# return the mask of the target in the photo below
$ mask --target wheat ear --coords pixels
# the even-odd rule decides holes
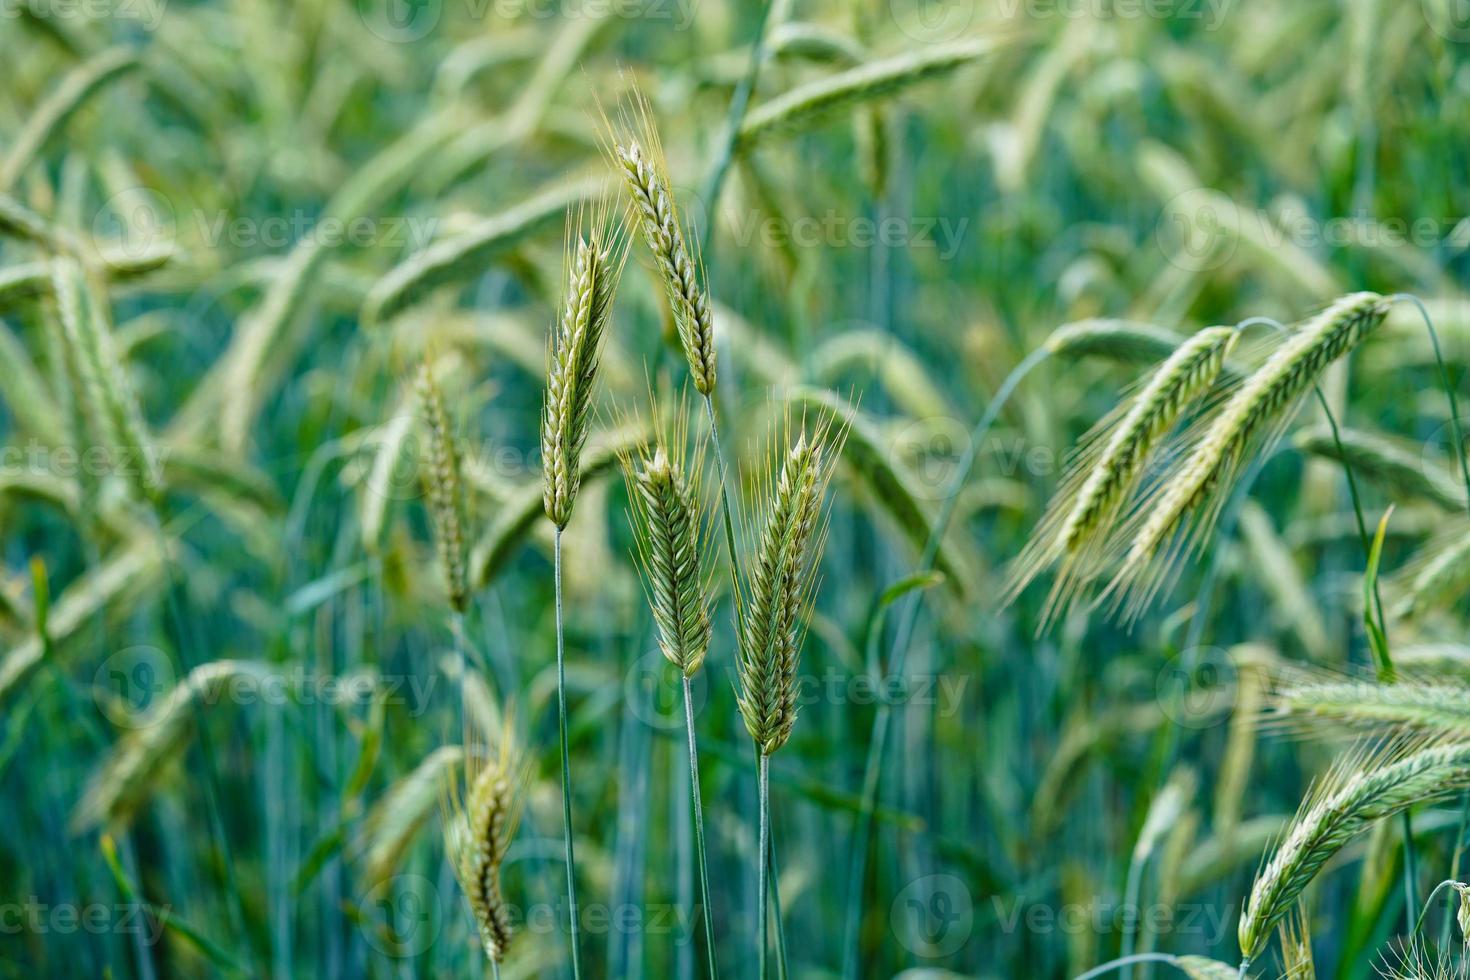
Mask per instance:
[[[1161,480],[1157,496],[1141,504],[1141,521],[1127,548],[1122,565],[1107,588],[1117,606],[1126,607],[1126,618],[1135,618],[1154,597],[1175,561],[1208,534],[1241,466],[1255,452],[1268,450],[1327,367],[1352,349],[1387,316],[1388,301],[1377,293],[1361,292],[1342,297],[1287,338],[1256,371],[1249,375],[1209,420],[1187,456]],[[1193,533],[1176,538],[1175,532],[1192,525]]]
[[[609,152],[626,185],[645,243],[653,257],[668,300],[676,329],[697,392],[708,397],[717,383],[713,315],[708,293],[701,284],[699,257],[679,216],[661,144],[646,101],[639,99],[621,126],[622,134],[610,138]]]
[[[484,746],[467,745],[465,753],[465,791],[462,798],[456,784],[451,783],[444,832],[445,847],[455,876],[468,901],[486,954],[496,966],[504,960],[513,936],[509,909],[502,894],[499,873],[518,825],[522,807],[521,776],[508,727],[493,758]]]
[[[438,554],[452,608],[462,614],[468,606],[466,526],[467,520],[465,496],[461,474],[462,458],[442,392],[435,378],[430,361],[426,358],[416,374],[415,384],[428,437],[427,464],[423,479]]]
[[[701,461],[688,466],[684,454],[686,415],[681,411],[672,436],[623,459],[638,558],[659,635],[661,653],[687,678],[696,674],[703,662],[712,636],[710,583],[707,567],[709,523],[705,516],[700,483]]]
[[[1328,679],[1304,676],[1291,679],[1272,695],[1270,721],[1288,724],[1324,723],[1348,729],[1386,734],[1420,733],[1470,737],[1470,688],[1461,682],[1402,678],[1392,684],[1366,680]]]
[[[1332,856],[1375,821],[1399,813],[1416,804],[1442,799],[1470,786],[1470,744],[1449,744],[1392,753],[1386,759],[1374,757],[1356,760],[1359,764],[1344,766],[1306,804],[1278,848],[1258,874],[1238,926],[1238,941],[1243,956],[1253,960],[1263,949],[1273,928],[1290,912],[1302,892]]]
[[[590,427],[593,388],[600,362],[601,349],[626,251],[620,229],[596,214],[590,223],[577,220],[576,225],[589,225],[584,233],[579,230],[568,244],[566,290],[563,310],[552,332],[548,355],[548,377],[542,415],[541,443],[544,478],[543,504],[547,515],[559,531],[569,522],[580,481],[580,459]]]
[[[1095,573],[1102,547],[1110,538],[1117,518],[1124,512],[1150,461],[1179,418],[1215,388],[1226,360],[1239,338],[1239,331],[1231,327],[1211,327],[1183,340],[1147,379],[1137,393],[1087,435],[1070,464],[1060,490],[1015,565],[1006,593],[1012,598],[1046,567],[1057,563],[1059,570],[1043,611],[1043,625],[1064,608]]]

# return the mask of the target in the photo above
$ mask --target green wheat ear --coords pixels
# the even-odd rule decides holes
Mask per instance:
[[[569,522],[581,478],[580,459],[588,437],[594,386],[600,362],[601,349],[626,251],[620,226],[599,212],[590,222],[576,221],[591,226],[577,231],[567,250],[567,279],[564,308],[553,331],[548,352],[548,374],[541,429],[541,445],[544,474],[543,504],[546,514],[559,529]]]
[[[1059,570],[1043,611],[1043,626],[1070,604],[1097,574],[1120,516],[1127,513],[1146,471],[1180,418],[1216,391],[1227,359],[1241,335],[1232,327],[1210,327],[1182,340],[1130,398],[1100,423],[1084,439],[1036,532],[1013,566],[1006,593],[1012,599],[1046,568],[1055,564]]]
[[[476,734],[467,735],[464,753],[466,789],[462,797],[457,782],[451,781],[445,802],[444,842],[454,875],[467,898],[486,955],[497,965],[504,960],[513,939],[511,914],[501,890],[500,871],[517,828],[524,800],[523,778],[508,721],[494,755]]]
[[[679,215],[662,146],[647,103],[639,96],[608,139],[608,151],[624,182],[645,243],[653,257],[672,312],[675,327],[697,392],[709,396],[716,384],[716,355],[712,309],[707,291],[701,283],[700,256],[691,243]],[[611,131],[615,127],[609,122],[605,127]]]
[[[428,435],[428,467],[423,475],[437,550],[446,581],[451,606],[461,614],[467,609],[469,598],[466,533],[467,513],[462,477],[462,458],[442,392],[436,381],[430,361],[426,358],[416,375],[416,387]]]
[[[1268,451],[1329,365],[1355,348],[1386,316],[1389,306],[1387,298],[1368,291],[1342,297],[1287,337],[1255,372],[1246,378],[1207,420],[1185,458],[1161,478],[1156,491],[1140,503],[1118,571],[1102,594],[1129,620],[1135,619],[1159,592],[1173,567],[1207,537],[1242,468],[1258,454]]]
[[[710,526],[701,491],[702,451],[690,465],[685,453],[687,413],[680,410],[672,433],[660,435],[656,442],[624,457],[623,464],[638,558],[659,635],[662,654],[687,677],[692,677],[702,666],[712,635],[708,534]]]
[[[841,437],[822,424],[809,432],[802,425],[776,471],[774,458],[759,480],[765,489],[753,562],[749,562],[739,616],[738,706],[748,731],[764,756],[776,752],[789,738],[797,715],[796,677],[805,621],[810,607],[818,560],[824,539],[823,502]]]

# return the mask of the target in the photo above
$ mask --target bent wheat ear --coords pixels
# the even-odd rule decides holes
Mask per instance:
[[[1370,756],[1341,767],[1308,801],[1276,851],[1257,876],[1237,929],[1241,955],[1253,960],[1264,947],[1273,928],[1291,911],[1300,895],[1328,859],[1377,820],[1398,813],[1415,804],[1439,800],[1470,786],[1470,744],[1453,744],[1391,752],[1386,757]]]
[[[792,731],[797,711],[796,675],[805,617],[809,609],[824,532],[822,524],[823,499],[837,452],[828,442],[829,429],[822,425],[810,434],[801,429],[775,475],[768,469],[762,478],[766,491],[754,561],[750,565],[737,628],[739,636],[738,705],[748,731],[763,755],[771,755],[785,743]]]
[[[1124,607],[1126,619],[1135,619],[1155,596],[1175,562],[1207,536],[1241,466],[1256,453],[1268,450],[1327,367],[1352,349],[1387,316],[1389,302],[1377,293],[1361,292],[1342,297],[1286,339],[1254,373],[1250,374],[1211,417],[1186,457],[1159,481],[1158,492],[1140,504],[1137,532],[1132,536],[1121,566],[1103,594],[1112,596],[1114,608]],[[1175,534],[1187,528],[1191,533]]]
[[[416,379],[416,387],[428,435],[428,467],[424,474],[424,482],[438,555],[444,572],[451,606],[458,612],[464,612],[468,606],[466,525],[467,515],[461,471],[461,455],[442,393],[434,377],[430,362],[426,359],[420,367]]]
[[[1273,721],[1288,724],[1323,723],[1341,728],[1382,735],[1408,734],[1470,736],[1470,687],[1455,681],[1422,681],[1405,679],[1389,684],[1366,680],[1326,679],[1304,676],[1285,683],[1272,697]]]
[[[1055,563],[1060,568],[1044,609],[1043,624],[1065,608],[1074,596],[1095,575],[1103,547],[1165,436],[1171,431],[1180,417],[1215,387],[1226,360],[1241,335],[1233,327],[1211,327],[1184,340],[1153,373],[1134,396],[1085,438],[1035,535],[1016,562],[1006,594],[1013,599],[1043,569]]]
[[[265,667],[259,663],[221,659],[195,667],[147,716],[137,719],[138,726],[118,741],[90,781],[72,816],[72,829],[82,831],[107,823],[125,827],[151,792],[162,769],[185,746],[203,707],[215,703],[230,685],[240,679],[265,677]]]
[[[543,505],[547,515],[559,530],[568,524],[580,482],[580,459],[589,431],[593,388],[600,362],[601,348],[626,250],[620,228],[595,215],[586,237],[578,233],[568,247],[565,306],[553,331],[548,354],[548,378],[544,401],[541,444],[544,473]]]
[[[638,459],[626,458],[622,462],[630,500],[630,516],[649,600],[659,632],[661,653],[687,677],[692,677],[702,665],[712,636],[706,535],[709,526],[700,492],[700,461],[686,468],[683,449],[686,414],[681,413],[671,438],[639,450]]]
[[[521,802],[516,757],[507,729],[495,758],[490,758],[483,746],[467,748],[465,762],[467,790],[462,799],[456,788],[450,789],[444,833],[445,847],[456,878],[468,900],[486,955],[497,964],[503,961],[513,936],[509,910],[501,891],[499,874],[519,821]]]
[[[645,243],[653,256],[670,305],[675,326],[697,391],[706,396],[713,391],[716,380],[716,357],[712,308],[707,292],[701,284],[699,255],[689,244],[677,210],[659,137],[645,102],[639,100],[627,128],[633,132],[611,138],[610,153],[627,186]]]

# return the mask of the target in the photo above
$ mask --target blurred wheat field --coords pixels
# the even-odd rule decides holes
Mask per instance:
[[[1455,0],[300,0],[17,0],[0,15],[0,636],[0,976],[1060,978],[1441,978],[1470,972],[1470,475],[1465,460],[1470,342],[1470,18]]]

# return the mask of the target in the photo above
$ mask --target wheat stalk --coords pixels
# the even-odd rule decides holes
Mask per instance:
[[[588,226],[585,235],[580,230],[569,238],[566,258],[567,284],[564,308],[549,345],[547,383],[542,418],[543,506],[554,527],[554,571],[558,712],[567,886],[569,905],[571,960],[574,980],[580,977],[579,912],[576,897],[568,733],[565,688],[564,616],[562,588],[562,535],[571,515],[581,477],[581,457],[589,429],[592,398],[602,344],[626,250],[620,223],[610,222],[600,210],[586,223],[579,214],[576,227]]]
[[[1136,617],[1157,592],[1173,562],[1208,533],[1241,465],[1253,451],[1265,451],[1276,439],[1305,394],[1311,391],[1327,366],[1354,348],[1386,316],[1388,302],[1376,293],[1360,292],[1339,299],[1285,340],[1258,369],[1247,378],[1209,419],[1206,428],[1185,459],[1162,478],[1157,495],[1141,503],[1142,520],[1129,545],[1122,565],[1106,589],[1117,605],[1125,605],[1128,619]],[[1192,523],[1194,533],[1176,544],[1169,543],[1177,529]]]
[[[716,975],[715,949],[691,687],[690,680],[703,664],[712,636],[710,583],[707,568],[709,526],[701,492],[702,452],[697,452],[691,466],[685,458],[688,414],[681,403],[670,433],[655,423],[660,435],[652,448],[645,445],[622,459],[638,558],[659,634],[661,652],[681,673],[689,759],[691,803],[710,978]]]
[[[1400,751],[1381,758],[1371,757],[1344,764],[1306,804],[1272,857],[1258,874],[1238,926],[1239,946],[1246,960],[1254,959],[1265,946],[1271,930],[1288,914],[1302,892],[1329,858],[1378,819],[1397,814],[1416,804],[1438,800],[1470,786],[1470,744],[1450,744]]]

